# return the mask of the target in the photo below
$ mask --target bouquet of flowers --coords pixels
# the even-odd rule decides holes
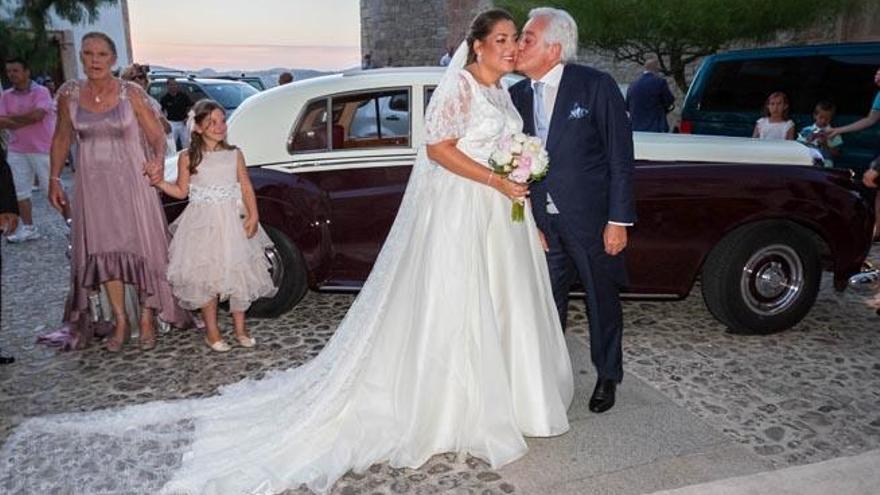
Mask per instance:
[[[497,149],[490,155],[489,164],[496,174],[519,184],[525,184],[542,180],[546,175],[549,169],[549,160],[548,153],[544,148],[540,138],[526,135],[522,133],[517,133],[501,139]],[[512,207],[511,216],[513,222],[522,222],[524,218],[524,201],[515,201]]]

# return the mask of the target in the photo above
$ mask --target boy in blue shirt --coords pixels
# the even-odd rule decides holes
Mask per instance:
[[[843,143],[842,138],[838,135],[829,138],[830,125],[837,107],[833,103],[826,101],[821,101],[816,104],[813,114],[814,122],[812,125],[804,127],[799,133],[797,139],[800,142],[818,149],[821,153],[823,157],[825,167],[829,168],[833,167],[833,158],[839,156],[840,152],[839,148]]]

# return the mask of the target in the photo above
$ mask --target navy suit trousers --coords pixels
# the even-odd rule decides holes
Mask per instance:
[[[585,239],[564,222],[561,215],[547,215],[542,229],[549,247],[547,259],[553,294],[563,329],[566,325],[570,287],[579,276],[586,291],[586,303],[592,361],[600,378],[621,382],[623,377],[622,358],[622,337],[623,331],[622,310],[619,298],[620,282],[614,270],[608,269],[612,257],[605,253],[603,239],[591,240]],[[615,257],[614,262],[622,262],[622,253]]]

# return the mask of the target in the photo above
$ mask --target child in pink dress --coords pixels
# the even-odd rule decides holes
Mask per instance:
[[[202,99],[195,104],[190,114],[191,140],[189,148],[180,152],[178,160],[178,175],[176,183],[160,182],[156,186],[170,196],[180,199],[189,197],[189,205],[171,227],[174,235],[169,248],[169,261],[167,277],[182,307],[189,309],[200,309],[206,325],[205,343],[214,351],[225,352],[231,348],[223,339],[217,324],[217,302],[228,300],[233,319],[236,340],[244,347],[253,347],[256,341],[249,334],[245,325],[245,312],[254,300],[274,294],[276,290],[271,278],[265,250],[274,245],[260,226],[254,193],[241,151],[226,142],[225,110],[213,100]]]

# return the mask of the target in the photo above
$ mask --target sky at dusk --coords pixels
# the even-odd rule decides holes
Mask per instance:
[[[329,70],[342,69],[360,65],[360,13],[358,0],[128,0],[130,25],[134,59],[138,62],[190,70],[196,70],[209,67],[220,70],[254,70],[278,67]]]

